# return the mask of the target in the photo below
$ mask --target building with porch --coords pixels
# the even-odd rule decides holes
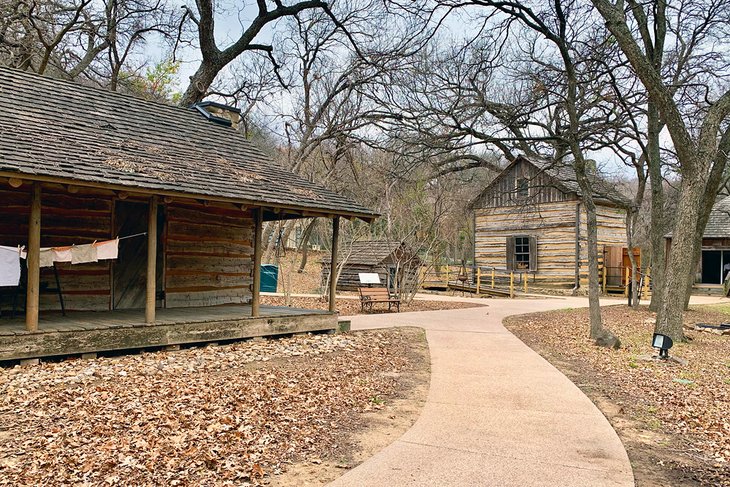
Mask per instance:
[[[21,271],[16,286],[13,265],[0,267],[5,287],[0,288],[0,360],[6,360],[234,339],[336,328],[337,319],[332,298],[329,312],[267,307],[259,305],[262,224],[267,221],[317,217],[330,218],[333,223],[333,254],[336,259],[339,218],[375,219],[374,212],[280,167],[235,129],[238,113],[216,103],[203,103],[191,108],[177,107],[0,67],[0,244],[5,251],[17,249]],[[102,255],[99,244],[110,244],[116,251]]]

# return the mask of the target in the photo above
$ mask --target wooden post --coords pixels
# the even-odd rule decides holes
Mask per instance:
[[[514,271],[510,271],[510,298],[513,298],[514,296]]]
[[[496,269],[492,268],[491,275],[491,288],[494,289],[495,287],[495,270]]]
[[[528,293],[528,275],[526,271],[524,274],[523,272],[524,283],[523,285],[524,289],[524,293]]]
[[[262,249],[263,208],[258,208],[253,210],[254,220],[254,247],[252,285],[252,294],[251,309],[252,317],[258,317],[260,313],[260,281],[261,271]]]
[[[40,240],[41,218],[41,188],[40,183],[34,182],[32,188],[32,195],[28,234],[27,265],[28,269],[27,276],[26,317],[26,330],[35,332],[38,328],[39,306],[40,264]]]
[[[448,263],[446,265],[446,284],[447,288],[450,280],[450,267]]]
[[[481,268],[479,267],[477,267],[476,286],[476,293],[478,297],[480,294],[480,290],[481,272]]]
[[[625,273],[625,279],[624,296],[627,297],[629,296],[629,291],[630,277],[630,268],[626,266]]]
[[[157,226],[158,202],[156,196],[152,196],[149,201],[147,237],[148,236],[146,287],[145,322],[151,324],[155,322],[156,294],[156,278],[157,256]]]
[[[333,313],[336,312],[336,297],[337,275],[337,263],[339,239],[339,217],[333,217],[333,229],[332,240],[330,277],[329,300],[329,311]]]
[[[642,296],[644,296],[644,299],[647,299],[648,294],[649,290],[650,276],[651,272],[651,268],[647,268],[644,277]]]
[[[604,264],[602,267],[602,290],[603,294],[607,294],[606,293],[607,275],[605,263],[605,256],[604,259]]]

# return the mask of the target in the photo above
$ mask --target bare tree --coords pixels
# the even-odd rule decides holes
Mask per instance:
[[[197,27],[199,47],[202,59],[196,71],[190,78],[190,82],[181,99],[181,105],[189,105],[199,101],[208,94],[208,89],[223,69],[245,52],[256,51],[265,53],[269,57],[273,71],[278,72],[280,66],[275,58],[273,45],[256,42],[263,29],[281,19],[293,17],[310,10],[318,10],[326,14],[335,26],[344,30],[344,25],[337,19],[329,3],[319,0],[304,0],[287,5],[279,0],[272,2],[265,0],[257,0],[257,11],[253,20],[242,26],[242,30],[237,39],[226,47],[220,47],[215,37],[215,7],[212,0],[196,0],[195,8],[184,7],[187,15]]]
[[[656,330],[678,340],[683,339],[682,314],[693,280],[704,228],[720,184],[730,149],[730,132],[727,121],[730,114],[730,90],[723,88],[722,75],[727,75],[726,47],[720,49],[719,44],[726,42],[730,5],[722,1],[712,1],[700,6],[683,3],[675,12],[669,12],[667,3],[661,0],[641,4],[621,1],[614,3],[607,0],[591,0],[647,91],[671,138],[678,163],[681,177],[681,187],[677,215],[662,293],[662,302],[658,309]],[[690,49],[703,58],[703,69],[684,75],[679,81],[663,76],[661,55],[656,59],[650,25],[662,43],[669,29],[684,50]],[[678,57],[672,61],[685,63],[690,58]],[[702,47],[712,43],[711,51]]]

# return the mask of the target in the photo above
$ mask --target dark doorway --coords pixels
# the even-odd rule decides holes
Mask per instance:
[[[722,284],[722,251],[716,250],[702,250],[702,283],[707,284]]]
[[[147,241],[146,235],[120,240],[118,258],[113,265],[113,309],[133,309],[144,308],[146,293]],[[149,206],[146,202],[119,201],[115,201],[115,236],[123,237],[146,232]],[[157,271],[156,275],[158,296],[163,287],[163,241],[162,234],[164,227],[164,212],[161,205],[158,209],[158,232]]]

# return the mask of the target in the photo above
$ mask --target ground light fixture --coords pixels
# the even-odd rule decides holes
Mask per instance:
[[[669,358],[668,351],[673,345],[672,339],[668,336],[658,333],[654,333],[652,341],[652,347],[659,349],[659,358],[665,360]]]

